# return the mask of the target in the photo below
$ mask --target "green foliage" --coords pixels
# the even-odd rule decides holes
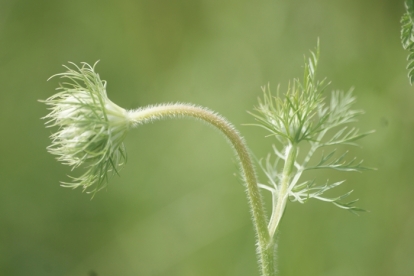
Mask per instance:
[[[259,114],[251,113],[260,123],[256,125],[266,129],[283,142],[298,143],[303,140],[312,140],[315,135],[320,132],[322,125],[329,115],[325,113],[322,118],[317,118],[321,110],[319,110],[323,101],[323,93],[325,86],[325,81],[315,81],[315,76],[319,54],[319,46],[316,53],[311,52],[311,57],[305,67],[305,76],[303,84],[298,79],[294,79],[283,99],[279,98],[279,87],[277,91],[277,97],[273,97],[269,89],[263,88],[264,95],[263,100],[259,100],[259,104],[256,110]]]
[[[411,86],[414,82],[414,0],[406,0],[405,3],[406,13],[402,16],[401,21],[402,26],[401,31],[401,39],[402,45],[405,50],[408,50],[409,54],[407,58],[408,62],[407,71],[408,69],[408,76]]]
[[[362,161],[357,161],[355,157],[349,161],[346,160],[347,152],[336,157],[336,149],[329,150],[327,155],[322,151],[319,162],[314,162],[312,157],[319,149],[335,146],[347,145],[356,146],[355,142],[371,132],[360,133],[358,129],[349,127],[349,123],[355,122],[357,117],[363,111],[351,109],[356,100],[352,95],[352,91],[345,93],[341,91],[332,91],[330,98],[330,104],[325,104],[326,100],[323,93],[326,86],[324,80],[318,82],[315,77],[317,69],[319,54],[319,44],[315,51],[311,53],[310,58],[305,63],[304,80],[294,79],[283,99],[280,97],[279,88],[276,96],[272,96],[269,89],[264,89],[264,97],[256,108],[256,113],[252,113],[259,123],[255,125],[266,129],[282,143],[284,149],[280,150],[274,145],[273,149],[275,157],[273,162],[270,154],[261,166],[268,178],[268,185],[259,185],[275,194],[273,198],[277,201],[286,196],[292,201],[303,203],[308,199],[313,198],[332,203],[338,207],[352,211],[362,211],[353,205],[356,201],[344,203],[341,201],[352,193],[350,192],[338,197],[330,198],[322,194],[340,185],[345,181],[336,182],[332,184],[315,185],[315,181],[306,181],[299,184],[299,180],[305,171],[320,169],[330,169],[342,171],[362,171],[368,169],[362,166]],[[305,140],[310,146],[298,149],[309,150],[302,161],[298,160],[297,153],[292,157],[296,159],[292,168],[287,168],[290,148],[302,146]],[[283,185],[287,185],[286,195],[280,193]],[[283,166],[278,165],[282,159]],[[289,172],[288,176],[283,174]],[[284,180],[289,182],[284,184]]]

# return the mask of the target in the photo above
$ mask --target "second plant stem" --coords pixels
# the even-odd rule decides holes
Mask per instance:
[[[297,145],[293,144],[289,144],[286,148],[285,156],[286,156],[282,174],[281,182],[279,186],[279,189],[277,193],[273,193],[273,206],[272,215],[269,224],[269,235],[273,237],[277,230],[285,209],[289,194],[289,184],[291,180],[295,162],[297,154]]]

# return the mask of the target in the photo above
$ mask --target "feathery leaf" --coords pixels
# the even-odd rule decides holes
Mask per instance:
[[[317,169],[330,169],[347,172],[368,170],[355,158],[347,160],[347,152],[335,157],[336,149],[331,150],[326,154],[322,153],[319,161],[309,166],[316,151],[323,147],[343,145],[356,145],[356,141],[373,132],[360,133],[356,127],[349,127],[349,124],[357,121],[357,116],[364,112],[352,109],[355,99],[352,93],[352,89],[347,92],[333,91],[327,103],[323,94],[326,87],[325,80],[318,81],[316,77],[319,55],[319,40],[318,46],[305,61],[303,82],[295,78],[289,85],[286,93],[282,99],[279,87],[275,96],[271,94],[269,87],[263,89],[263,98],[259,100],[259,104],[255,109],[256,113],[251,113],[257,121],[257,125],[269,131],[271,136],[275,136],[284,146],[284,150],[279,150],[274,146],[274,161],[268,155],[265,161],[259,163],[268,179],[268,185],[261,184],[260,187],[271,192],[274,199],[288,198],[292,201],[303,203],[312,198],[331,203],[338,207],[354,212],[363,210],[352,205],[357,201],[344,203],[343,199],[350,195],[352,191],[337,197],[324,197],[324,193],[342,184],[344,181],[337,182],[320,186],[315,186],[315,180],[299,181],[304,172]],[[299,148],[305,140],[311,145],[304,159],[300,162],[296,153],[294,162],[289,161],[288,152],[292,146]],[[284,163],[282,171],[280,163]],[[286,169],[286,165],[292,167]]]
[[[406,13],[402,16],[401,21],[401,40],[403,48],[409,52],[409,54],[407,58],[408,62],[407,68],[408,72],[408,76],[411,86],[414,82],[414,0],[406,0],[405,3]]]

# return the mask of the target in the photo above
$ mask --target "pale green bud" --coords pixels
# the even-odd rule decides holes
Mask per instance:
[[[106,82],[100,79],[99,75],[94,71],[94,67],[84,63],[79,67],[72,63],[75,69],[65,67],[68,71],[55,75],[70,81],[62,82],[57,90],[61,91],[44,101],[49,106],[51,111],[44,119],[48,119],[47,123],[48,127],[59,126],[58,131],[51,135],[52,144],[48,147],[48,151],[57,156],[57,160],[65,164],[76,168],[82,165],[86,167],[86,172],[79,177],[72,177],[73,183],[62,183],[63,186],[75,188],[81,186],[85,189],[97,182],[97,186],[92,190],[95,192],[102,188],[108,177],[108,172],[117,172],[118,168],[126,161],[126,154],[123,141],[131,124],[127,111],[109,100],[106,93]]]

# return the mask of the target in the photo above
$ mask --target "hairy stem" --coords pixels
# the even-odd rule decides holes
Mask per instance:
[[[151,106],[134,111],[129,111],[129,118],[133,124],[140,124],[167,117],[179,117],[183,116],[196,118],[214,126],[224,134],[230,142],[237,154],[240,164],[242,174],[246,183],[248,196],[254,224],[258,240],[257,247],[259,262],[263,276],[275,276],[274,251],[274,245],[273,240],[269,234],[266,217],[264,211],[263,202],[258,187],[256,175],[247,146],[244,140],[232,124],[222,117],[209,110],[204,108],[186,104],[167,104],[165,105]]]
[[[269,224],[269,234],[272,238],[276,232],[284,212],[288,197],[289,187],[289,183],[291,179],[297,154],[297,145],[293,145],[289,144],[286,149],[286,159],[283,170],[280,188],[276,198],[275,196],[272,201],[277,200],[276,205],[273,201],[273,207],[271,218]]]

